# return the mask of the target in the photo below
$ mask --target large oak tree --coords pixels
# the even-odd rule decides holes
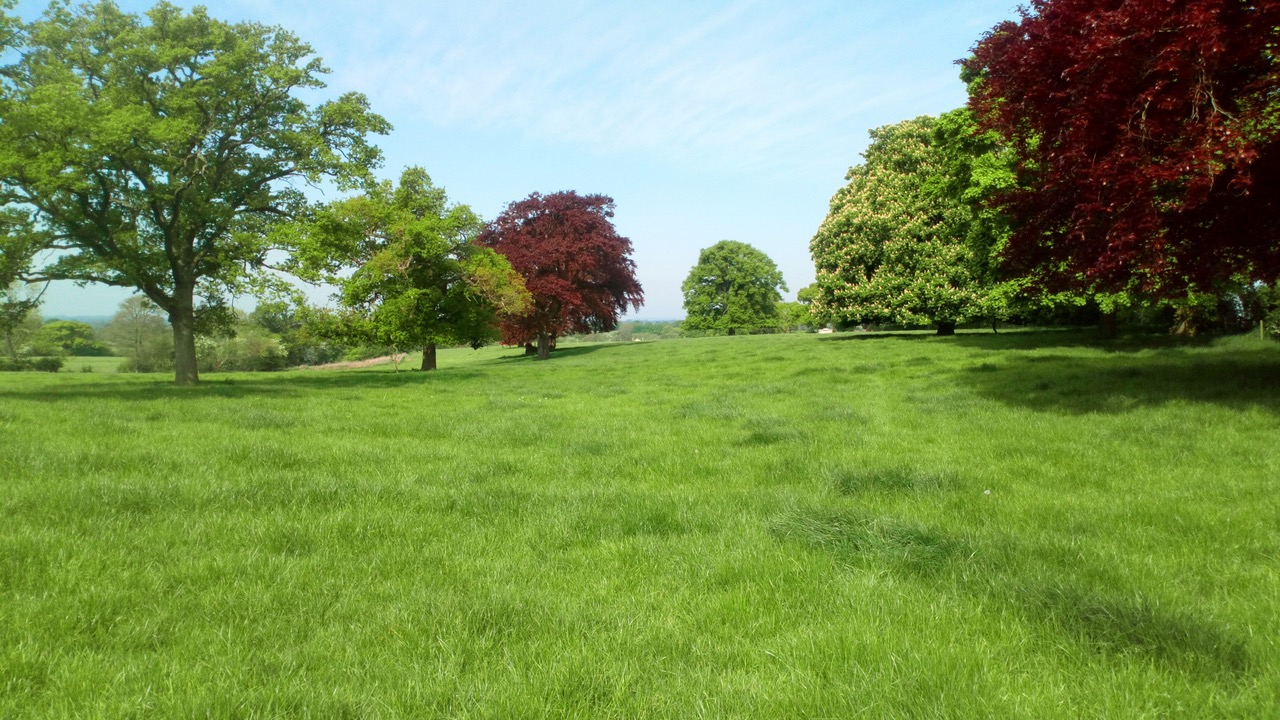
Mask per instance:
[[[1004,253],[1010,269],[1039,278],[1048,286],[1175,296],[1196,289],[1210,290],[1235,276],[1274,282],[1280,269],[1280,137],[1280,2],[1255,0],[1031,0],[1018,21],[999,24],[976,45],[972,58],[962,64],[972,80],[970,106],[986,126],[997,130],[1018,149],[1021,185],[1002,199],[1016,229]]]
[[[643,291],[635,276],[635,265],[630,256],[633,249],[630,240],[618,234],[612,222],[615,206],[612,198],[600,194],[584,195],[569,191],[544,195],[535,193],[523,200],[509,204],[486,228],[477,241],[501,253],[522,276],[534,302],[529,312],[508,316],[501,324],[503,343],[516,345],[536,342],[539,359],[546,359],[556,338],[572,332],[602,332],[612,330],[627,307],[638,309],[643,303]]]
[[[347,188],[366,178],[381,156],[365,137],[390,129],[357,93],[311,107],[297,94],[322,88],[326,69],[305,43],[283,29],[251,23],[228,23],[211,18],[200,6],[189,13],[162,1],[142,17],[122,12],[114,3],[106,1],[74,8],[58,2],[25,29],[16,62],[0,69],[0,200],[5,206],[32,211],[30,232],[44,232],[44,247],[61,253],[35,276],[136,288],[165,311],[173,329],[176,381],[184,385],[198,381],[195,351],[196,293],[212,294],[247,279],[268,263],[273,244],[268,228],[307,204],[296,184],[332,180]]]

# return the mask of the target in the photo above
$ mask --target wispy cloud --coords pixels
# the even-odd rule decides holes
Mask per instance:
[[[763,170],[828,162],[834,152],[848,153],[849,135],[866,136],[859,118],[878,109],[902,106],[915,97],[935,95],[942,81],[957,82],[945,63],[923,81],[911,67],[921,53],[917,30],[894,35],[883,3],[725,2],[614,3],[562,0],[529,3],[482,0],[464,5],[411,2],[343,2],[326,3],[327,12],[311,16],[299,33],[320,45],[335,71],[333,87],[360,88],[372,97],[378,110],[404,120],[448,128],[471,127],[581,148],[599,155],[642,154],[694,165]],[[268,0],[251,3],[259,14],[286,16],[296,28],[296,10]]]

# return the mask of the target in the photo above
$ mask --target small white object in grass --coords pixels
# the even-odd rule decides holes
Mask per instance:
[[[990,489],[986,489],[985,491],[984,489],[984,495],[991,495],[991,491]]]

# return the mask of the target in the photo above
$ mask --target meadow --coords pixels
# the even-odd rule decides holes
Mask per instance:
[[[1280,345],[1242,337],[1188,345],[1158,338],[1099,343],[1076,331],[956,335],[868,334],[751,336],[565,347],[544,363],[503,348],[442,351],[438,373],[367,370],[208,375],[198,388],[174,388],[169,377],[74,372],[0,375],[0,717],[423,718],[1262,718],[1280,715]]]

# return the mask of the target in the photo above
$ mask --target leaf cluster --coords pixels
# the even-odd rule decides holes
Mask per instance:
[[[1175,297],[1232,284],[1236,275],[1272,281],[1280,274],[1280,202],[1272,188],[1280,186],[1280,67],[1275,50],[1280,42],[1280,4],[1273,2],[1144,2],[1100,3],[1095,0],[1032,0],[1018,20],[1000,24],[980,40],[963,68],[972,82],[970,106],[985,127],[996,131],[1017,150],[1020,182],[999,200],[1015,224],[1003,255],[1012,270],[1052,289],[1067,288]]]

